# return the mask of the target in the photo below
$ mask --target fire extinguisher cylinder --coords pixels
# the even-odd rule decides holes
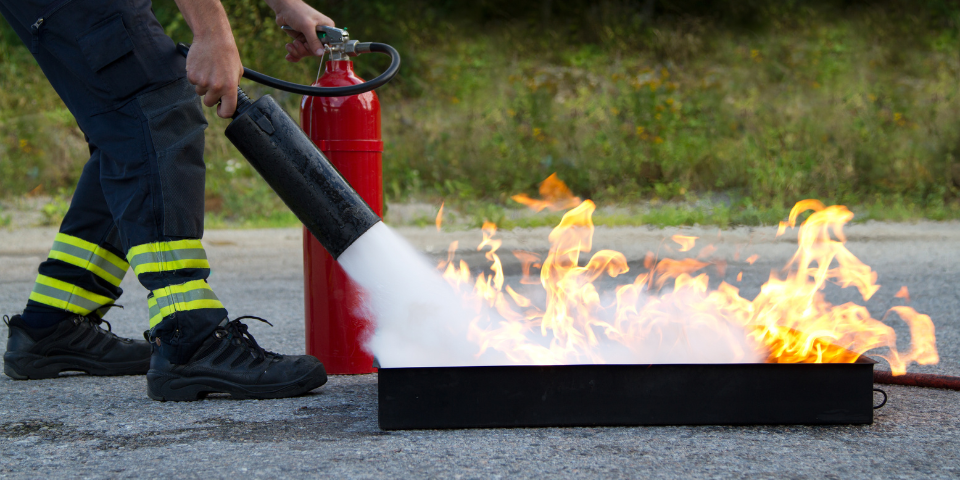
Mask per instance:
[[[381,219],[376,214],[346,181],[296,123],[271,96],[265,95],[236,115],[225,131],[227,137],[266,181],[327,251],[336,259],[358,238]]]

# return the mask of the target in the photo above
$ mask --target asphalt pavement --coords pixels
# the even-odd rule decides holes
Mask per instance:
[[[960,392],[888,386],[889,401],[867,426],[635,427],[382,431],[377,426],[377,375],[332,376],[326,385],[303,397],[263,401],[235,401],[221,396],[191,403],[158,403],[146,397],[144,377],[98,378],[79,374],[41,381],[16,381],[0,375],[0,478],[434,478],[638,477],[643,478],[785,477],[790,478],[959,478],[960,470]],[[941,363],[909,370],[960,376],[960,223],[921,222],[913,224],[872,223],[848,227],[849,249],[878,272],[881,289],[867,305],[875,317],[902,301],[893,296],[905,284],[911,293],[911,306],[934,318]],[[209,281],[233,315],[253,314],[272,320],[274,328],[253,321],[249,327],[263,347],[283,353],[304,353],[302,236],[300,229],[208,231],[204,239],[214,271]],[[597,229],[594,247],[623,250],[632,266],[639,265],[648,249],[670,255],[672,234],[696,235],[718,247],[717,255],[731,259],[724,278],[730,283],[742,270],[741,295],[752,299],[773,269],[780,269],[794,252],[790,237],[774,238],[775,228],[742,228],[721,232],[711,228],[663,229],[634,227]],[[36,266],[47,254],[55,229],[26,228],[0,231],[0,314],[18,313],[32,287]],[[437,259],[445,256],[450,241],[459,240],[459,254],[478,270],[485,264],[474,248],[481,238],[479,231],[439,232],[431,229],[401,228],[401,232],[419,249]],[[124,310],[114,309],[107,318],[118,334],[138,338],[146,327],[146,292],[130,274],[122,283]],[[549,228],[503,231],[503,252],[518,248],[545,253]],[[508,283],[519,280],[520,265],[509,253],[503,256]],[[836,303],[857,300],[856,293],[830,287],[826,295]],[[907,328],[891,320],[901,338],[902,348],[908,348]],[[760,256],[752,266],[744,260],[753,253]]]

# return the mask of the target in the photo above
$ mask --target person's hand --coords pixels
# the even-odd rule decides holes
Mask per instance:
[[[297,62],[305,57],[314,56],[322,56],[324,48],[317,35],[316,30],[318,26],[335,26],[334,21],[300,0],[275,0],[269,3],[276,13],[276,22],[278,26],[288,25],[296,31],[285,31],[294,39],[285,46],[288,53],[285,58],[291,62]]]
[[[234,114],[237,104],[237,89],[243,70],[238,51],[226,13],[219,0],[176,0],[177,5],[194,35],[193,42],[186,60],[187,80],[195,86],[197,94],[203,96],[203,104],[209,107],[219,104],[216,114],[223,118],[229,118]]]
[[[186,60],[187,79],[194,86],[198,95],[203,96],[203,104],[209,107],[219,104],[216,114],[222,118],[230,118],[235,112],[237,105],[237,89],[243,70],[238,50],[231,31],[227,30],[206,35],[195,35]]]

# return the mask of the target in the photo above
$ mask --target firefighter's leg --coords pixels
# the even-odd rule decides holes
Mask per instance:
[[[115,158],[103,180],[107,200],[115,214],[127,247],[126,256],[139,280],[150,292],[148,297],[150,334],[162,355],[178,364],[186,362],[201,343],[226,316],[227,312],[206,280],[210,272],[210,266],[200,240],[203,233],[204,187],[205,168],[203,158],[205,121],[199,98],[190,84],[183,79],[140,95],[136,105],[143,118],[151,152],[147,157],[148,175],[131,178],[125,175],[123,158]],[[130,198],[138,199],[136,208],[130,208]]]
[[[227,314],[204,281],[210,272],[198,240],[202,236],[204,168],[202,157],[205,119],[193,87],[185,79],[185,63],[151,12],[149,0],[116,1],[0,0],[0,12],[13,26],[96,149],[98,172],[85,176],[67,225],[106,224],[112,233],[96,232],[83,237],[67,233],[59,238],[55,256],[42,267],[27,316],[49,321],[64,311],[85,315],[113,301],[119,294],[117,273],[132,258],[138,278],[152,293],[151,303],[162,316],[153,315],[153,330],[163,339],[161,352],[178,361],[214,329]],[[94,253],[90,264],[82,267],[66,262],[64,249],[80,255],[79,249]],[[99,189],[100,209],[91,212],[85,191]]]
[[[23,322],[32,327],[42,329],[51,327],[69,317],[77,315],[101,317],[121,294],[120,284],[129,266],[125,258],[124,250],[119,241],[119,234],[105,200],[100,183],[100,153],[94,144],[90,144],[91,158],[84,167],[70,206],[62,222],[47,259],[39,266],[37,279],[22,316]]]
[[[203,130],[206,125],[198,96],[185,78],[185,64],[151,12],[149,0],[90,0],[66,2],[59,0],[0,0],[0,9],[34,53],[43,71],[91,140],[100,149],[100,185],[128,262],[149,293],[150,339],[156,343],[148,374],[148,395],[158,400],[195,400],[210,392],[225,392],[239,398],[275,398],[300,394],[322,385],[327,380],[323,367],[314,357],[277,355],[260,348],[239,318],[228,322],[223,306],[206,281],[210,268],[199,240],[203,231]]]
[[[102,316],[104,306],[111,305],[122,292],[119,285],[128,267],[115,225],[100,188],[99,150],[90,142],[91,156],[82,173],[71,204],[47,260],[40,265],[37,281],[21,318],[26,324],[39,329],[48,329],[72,315]],[[35,22],[25,24],[25,19],[50,6],[46,2],[0,0],[0,11],[28,48],[33,46],[29,25]]]
[[[33,379],[56,377],[63,371],[82,371],[95,375],[145,374],[149,368],[150,346],[145,342],[119,338],[102,326],[102,316],[122,292],[119,286],[129,266],[119,245],[119,235],[100,187],[100,151],[91,143],[91,157],[85,166],[69,209],[62,223],[46,261],[40,265],[37,279],[23,314],[6,320],[10,330],[4,355],[4,372],[14,379]]]

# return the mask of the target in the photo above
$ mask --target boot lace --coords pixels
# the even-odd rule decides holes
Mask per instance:
[[[281,358],[279,354],[266,350],[260,346],[253,336],[248,330],[248,326],[242,323],[241,320],[248,319],[252,319],[260,321],[273,327],[272,323],[262,318],[255,316],[241,316],[227,323],[223,328],[235,338],[239,339],[241,343],[245,345],[254,352],[254,356],[259,360],[266,359],[270,357],[274,357]]]
[[[101,317],[93,314],[89,314],[84,316],[82,315],[78,317],[76,324],[85,322],[89,323],[99,331],[112,336],[117,336],[112,333],[112,325]],[[123,309],[123,305],[111,304],[101,307],[106,309],[117,308]],[[105,330],[100,326],[105,323],[107,325],[107,329]]]

